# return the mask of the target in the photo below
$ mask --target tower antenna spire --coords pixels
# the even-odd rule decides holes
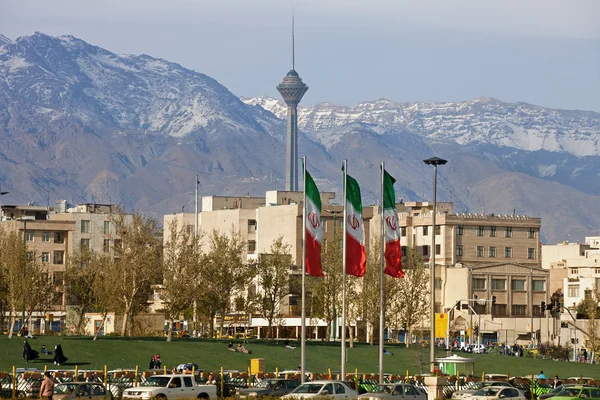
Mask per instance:
[[[294,30],[294,8],[292,8],[292,70],[295,70],[295,49]]]

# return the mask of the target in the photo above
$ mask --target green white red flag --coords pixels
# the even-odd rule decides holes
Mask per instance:
[[[315,183],[310,174],[306,170],[305,175],[305,179],[306,205],[305,203],[306,233],[305,247],[306,255],[306,273],[312,276],[321,277],[323,276],[321,260],[321,252],[324,233],[323,227],[321,223],[321,210],[322,206],[319,192]]]
[[[365,276],[366,268],[366,257],[364,231],[362,212],[362,205],[360,188],[356,180],[350,176],[346,174],[346,211],[345,215],[346,225],[346,273],[352,275],[359,277]]]
[[[383,171],[384,176],[383,193],[383,217],[385,236],[385,260],[386,264],[384,273],[393,277],[398,278],[404,277],[404,273],[402,269],[401,261],[402,255],[400,239],[401,239],[400,230],[397,211],[395,203],[395,194],[394,187],[395,179],[384,170]]]

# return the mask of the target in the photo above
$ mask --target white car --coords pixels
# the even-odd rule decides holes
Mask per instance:
[[[418,388],[411,384],[401,384],[390,384],[378,385],[374,387],[366,393],[360,395],[358,400],[427,400],[427,395],[419,390]]]
[[[320,381],[316,381],[305,383],[299,386],[291,393],[283,397],[283,399],[294,400],[303,398],[320,397],[325,397],[335,399],[358,399],[358,393],[353,389],[348,386],[345,382],[339,381],[322,380]]]
[[[452,395],[452,399],[457,400],[464,400],[471,399],[474,395],[476,393],[480,390],[489,387],[514,387],[510,383],[498,381],[496,382],[486,382],[478,382],[474,384],[472,388],[456,391]]]
[[[496,387],[487,387],[480,390],[475,393],[472,397],[473,400],[491,400],[506,399],[506,398],[518,400],[527,400],[523,393],[519,390],[515,388],[505,387]]]

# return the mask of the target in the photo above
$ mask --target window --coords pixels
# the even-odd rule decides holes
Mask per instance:
[[[473,308],[476,314],[485,314],[486,312],[486,306],[485,304],[481,304],[477,302],[473,304]]]
[[[345,394],[345,389],[341,384],[337,383],[335,383],[335,394]]]
[[[523,316],[527,315],[527,307],[526,305],[522,305],[514,304],[511,309],[511,315],[516,316]]]
[[[535,238],[536,236],[536,228],[529,228],[528,233],[528,238]]]
[[[537,317],[541,317],[544,316],[544,312],[541,309],[541,305],[533,305],[533,316]]]
[[[171,378],[171,380],[169,383],[169,387],[173,387],[177,388],[182,387],[181,379],[178,377],[173,377],[175,378]]]
[[[484,246],[477,246],[476,253],[477,251],[477,257],[483,257],[484,255]]]
[[[488,253],[489,257],[494,258],[496,257],[496,247],[494,246],[490,246],[488,250]]]
[[[110,239],[104,239],[103,244],[103,252],[108,253],[110,250]]]
[[[463,245],[457,245],[456,248],[456,255],[459,256],[463,256],[464,251],[463,249]]]
[[[50,242],[50,232],[42,232],[42,242]]]
[[[104,234],[110,234],[110,221],[104,221],[104,228],[103,230]]]
[[[89,250],[90,248],[90,239],[81,239],[81,246],[80,244],[81,249],[84,249]]]
[[[492,282],[492,290],[506,290],[506,280],[504,279],[492,279],[491,284]]]
[[[489,231],[489,236],[491,237],[495,237],[496,235],[496,227],[494,226],[490,226]]]
[[[41,261],[45,263],[49,263],[49,252],[42,252],[41,257]]]
[[[81,220],[81,233],[90,233],[90,220]]]
[[[512,237],[512,227],[505,227],[505,237]]]
[[[436,255],[441,255],[441,246],[440,244],[436,244]]]
[[[191,377],[183,377],[184,385],[186,387],[191,387],[193,386]]]
[[[498,316],[506,316],[507,314],[507,305],[505,304],[496,304],[492,306],[492,314]]]
[[[32,251],[27,251],[26,257],[27,259],[27,261],[33,261],[34,257],[34,252]]]
[[[485,289],[486,283],[486,279],[484,278],[473,278],[472,281],[472,289],[474,290]]]
[[[483,236],[484,234],[484,228],[485,230],[484,226],[478,226],[477,231],[477,236]]]
[[[441,227],[440,225],[436,225],[435,228],[435,235],[440,235],[441,233]]]
[[[406,227],[401,227],[401,235],[402,237],[406,237]]]
[[[254,253],[256,250],[256,241],[252,240],[251,240],[249,241],[248,242],[248,253]]]
[[[569,285],[568,288],[568,296],[571,297],[579,297],[579,285]]]
[[[64,252],[62,251],[55,251],[53,255],[53,264],[62,265],[64,262]]]
[[[31,242],[34,241],[34,232],[32,231],[26,231],[25,234],[25,239],[27,242]]]
[[[512,258],[512,248],[510,247],[505,247],[505,258]]]
[[[464,231],[464,226],[462,225],[457,225],[457,235],[463,235]]]
[[[537,258],[535,256],[535,248],[528,248],[528,259],[533,259]]]
[[[414,396],[419,396],[421,395],[412,385],[408,385],[404,387],[405,391],[405,395]]]
[[[425,256],[429,256],[429,247],[431,246],[425,245],[423,246],[422,247],[422,255]]]
[[[255,232],[257,228],[257,221],[255,220],[248,220],[248,233],[255,233]]]
[[[442,289],[442,279],[438,278],[436,278],[435,281],[435,289]]]
[[[533,291],[545,291],[545,281],[543,280],[534,280],[532,281]]]
[[[571,269],[570,270],[570,274],[577,275],[578,273],[578,269],[574,268],[573,268]]]
[[[62,243],[64,242],[63,233],[61,232],[54,232],[54,243]]]
[[[511,282],[511,289],[515,291],[524,291],[525,289],[525,280],[519,279],[513,279]]]
[[[423,229],[423,236],[428,236],[428,226],[424,226]]]

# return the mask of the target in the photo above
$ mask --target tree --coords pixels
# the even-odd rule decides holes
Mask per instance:
[[[290,246],[282,241],[284,237],[280,236],[273,241],[268,254],[260,254],[260,258],[254,267],[256,272],[259,286],[259,290],[253,300],[256,302],[256,307],[262,317],[266,319],[268,323],[269,331],[268,337],[272,340],[273,336],[272,328],[274,320],[281,315],[279,311],[282,298],[290,293],[290,271],[291,261]]]
[[[97,294],[94,290],[95,280],[99,277],[98,273],[104,261],[104,257],[102,257],[97,254],[86,249],[80,251],[75,253],[70,257],[66,267],[65,276],[65,287],[68,297],[67,301],[76,312],[77,318],[74,324],[76,333],[79,334],[83,333],[84,317],[85,313],[92,312],[97,304]]]
[[[600,350],[600,339],[598,336],[598,332],[600,316],[599,297],[595,286],[591,289],[585,289],[585,298],[576,306],[577,313],[577,317],[581,316],[588,320],[587,327],[584,332],[586,336],[586,347],[595,354]]]
[[[25,303],[25,297],[27,293],[26,274],[27,255],[23,240],[19,236],[17,232],[4,230],[0,227],[0,268],[3,272],[2,274],[5,279],[4,285],[6,289],[5,298],[6,303],[11,313],[8,337],[12,338],[18,308],[24,307]]]
[[[210,319],[210,330],[212,335],[214,331],[213,319],[218,311],[222,315],[220,328],[222,332],[224,316],[231,308],[231,298],[237,292],[244,290],[251,277],[252,270],[250,266],[242,262],[242,254],[246,244],[233,229],[228,235],[213,231],[208,239],[209,245],[209,250],[206,254],[200,270],[200,277],[202,290],[200,294],[199,304]]]
[[[330,330],[331,324],[337,313],[341,313],[342,262],[342,250],[341,233],[336,232],[331,243],[327,241],[324,242],[322,258],[323,277],[307,277],[310,281],[311,291],[313,295],[313,302],[315,315],[324,319],[327,325],[326,330],[326,337],[330,338]]]
[[[200,243],[200,236],[195,237],[190,229],[179,229],[176,219],[170,226],[169,241],[165,244],[163,258],[163,283],[161,297],[163,301],[165,316],[169,321],[167,339],[169,343],[172,339],[172,328],[174,319],[179,317],[184,311],[192,305],[194,296],[197,289],[197,277],[200,271],[202,260],[202,255]]]
[[[429,308],[429,273],[425,268],[423,259],[414,247],[409,249],[403,269],[405,273],[405,278],[398,280],[398,289],[389,305],[393,316],[390,323],[398,329],[403,328],[408,331],[407,340],[406,344],[410,344],[410,339],[414,326],[422,322],[427,315]]]
[[[162,248],[159,239],[160,230],[157,221],[146,217],[136,212],[130,216],[126,215],[123,210],[119,210],[113,219],[119,239],[114,240],[114,260],[111,264],[113,276],[109,277],[114,283],[114,288],[118,309],[123,315],[121,330],[121,336],[131,335],[134,316],[146,309],[148,302],[152,295],[152,285],[162,283],[162,258],[161,254]]]
[[[43,315],[60,301],[64,288],[63,282],[58,282],[49,278],[47,271],[44,267],[39,257],[37,257],[35,252],[29,252],[26,267],[26,274],[27,278],[25,282],[26,289],[25,304],[25,309],[27,313],[27,319],[31,322],[34,311],[40,311]]]

